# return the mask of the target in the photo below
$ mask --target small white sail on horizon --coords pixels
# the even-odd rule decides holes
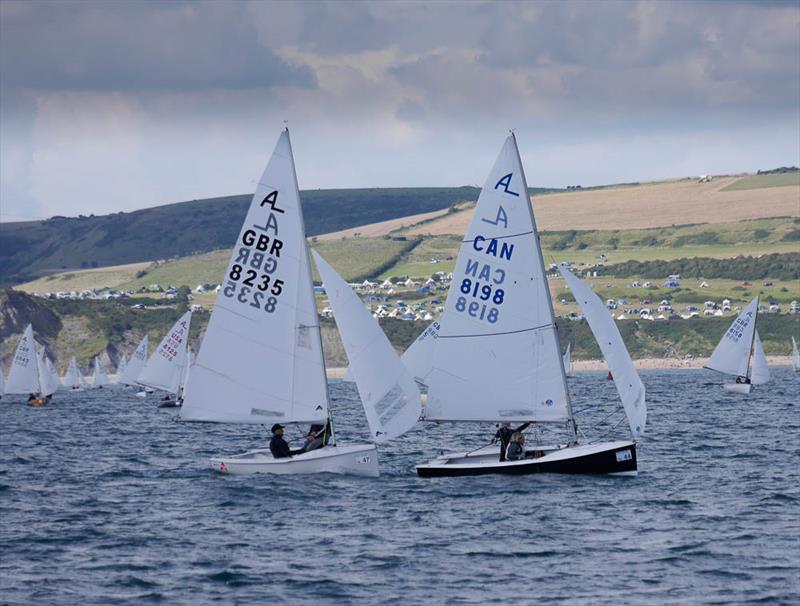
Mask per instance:
[[[601,300],[591,288],[576,277],[564,265],[559,265],[559,270],[579,305],[605,358],[624,408],[632,435],[636,438],[643,436],[647,413],[645,395],[645,388],[635,368],[623,341],[616,323]]]
[[[175,394],[179,392],[187,360],[188,343],[192,311],[187,311],[180,317],[163,338],[155,352],[149,358],[136,379],[136,383],[145,386]]]
[[[768,383],[771,377],[768,363],[758,331],[756,329],[754,337],[753,355],[751,375],[751,380],[753,385],[762,385]]]
[[[377,322],[361,300],[335,271],[316,251],[312,251],[334,315],[349,362],[349,368],[357,385],[373,439],[377,443],[383,443],[400,436],[416,425],[421,412],[421,398],[416,384]]]
[[[571,357],[572,343],[570,340],[567,345],[567,347],[562,358],[565,374],[568,377],[574,377],[574,368]]]
[[[127,367],[128,362],[124,354],[123,354],[118,364],[116,371],[116,376],[115,378],[117,383],[119,384],[119,379],[124,373]]]
[[[754,341],[759,302],[759,298],[757,295],[745,308],[733,322],[723,336],[704,367],[729,375],[746,378],[750,378],[750,358]]]
[[[4,374],[2,368],[0,368],[0,397],[1,399],[4,394],[5,396],[5,379]]]
[[[40,394],[45,397],[50,396],[56,392],[60,383],[57,376],[48,364],[50,360],[47,358],[45,346],[41,346],[37,358],[37,365],[39,377],[40,390]]]
[[[800,372],[800,351],[794,336],[791,337],[792,345],[792,355],[791,353],[792,366],[795,372]]]
[[[38,357],[35,347],[32,329],[32,325],[28,324],[18,344],[9,373],[6,384],[6,394],[37,394],[42,392],[39,380]]]
[[[70,361],[62,382],[67,388],[75,390],[82,387],[81,375],[77,365],[76,358],[73,356]]]
[[[107,374],[98,357],[94,357],[94,369],[92,381],[92,386],[96,388],[105,386],[109,383],[108,379]]]
[[[146,333],[123,370],[118,373],[117,383],[125,385],[137,385],[136,380],[146,363],[148,358],[148,349],[149,343],[148,336]]]

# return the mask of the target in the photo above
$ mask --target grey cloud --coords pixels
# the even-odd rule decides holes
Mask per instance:
[[[261,45],[245,8],[241,3],[137,2],[60,2],[4,3],[0,6],[2,28],[0,32],[0,72],[3,86],[50,90],[142,91],[147,90],[176,90],[195,91],[213,88],[244,89],[315,85],[314,73],[308,68],[289,65],[270,48]]]

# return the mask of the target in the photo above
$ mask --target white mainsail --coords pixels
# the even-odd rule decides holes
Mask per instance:
[[[313,291],[301,206],[288,130],[284,130],[259,182],[233,252],[193,369],[191,383],[186,391],[181,417],[187,420],[260,424],[280,422],[326,422],[329,403],[319,324]]]
[[[314,257],[336,320],[352,373],[362,401],[372,436],[375,442],[382,443],[400,436],[415,426],[421,413],[421,398],[416,383],[373,316],[347,284],[315,250]]]
[[[105,370],[97,357],[94,357],[94,370],[92,383],[94,387],[99,387],[104,386],[108,384],[108,378]]]
[[[579,304],[593,334],[605,358],[624,408],[632,434],[635,438],[643,435],[646,419],[645,388],[635,368],[614,320],[601,300],[588,285],[582,282],[563,266],[559,266],[559,270],[564,278],[574,297]]]
[[[753,357],[751,375],[751,381],[753,385],[761,385],[767,383],[770,379],[770,373],[768,363],[758,331],[756,330],[754,338]]]
[[[429,390],[425,417],[430,420],[517,421],[562,421],[571,417],[561,355],[535,222],[514,134],[508,137],[482,190],[467,233],[461,245],[437,338],[433,340],[433,366],[428,380]]]
[[[572,344],[573,343],[569,342],[565,351],[562,358],[565,374],[566,376],[571,377],[574,375],[574,368],[571,359],[571,354]]]
[[[63,379],[63,383],[67,388],[75,389],[82,386],[80,371],[78,369],[75,357],[72,357],[70,361],[66,372]]]
[[[178,392],[186,363],[191,316],[191,311],[187,311],[178,320],[163,338],[155,352],[151,356],[135,381],[139,384],[161,390],[174,394]]]
[[[11,367],[5,389],[7,394],[40,394],[40,389],[37,354],[35,348],[31,323],[26,328],[17,347]]]
[[[45,348],[42,346],[37,356],[37,365],[39,377],[40,389],[39,393],[43,396],[49,396],[56,392],[58,388],[59,382],[48,366],[48,361]]]
[[[749,377],[749,364],[751,351],[754,339],[755,329],[758,311],[759,297],[757,296],[740,314],[725,333],[704,367],[726,374],[742,377]]]
[[[800,372],[800,350],[798,350],[798,346],[793,335],[791,338],[792,342],[792,365],[795,372]]]
[[[145,335],[139,344],[123,370],[118,372],[118,376],[117,383],[125,385],[135,385],[137,378],[141,372],[147,361],[148,353],[148,335]]]

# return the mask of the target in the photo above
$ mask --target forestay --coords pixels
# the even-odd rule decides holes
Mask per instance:
[[[325,422],[328,416],[328,391],[301,208],[288,129],[281,135],[257,187],[228,265],[199,354],[192,370],[192,380],[186,392],[181,417],[188,420],[261,424],[280,422]]]
[[[767,383],[770,379],[770,374],[768,362],[757,330],[754,336],[753,360],[752,364],[751,379],[752,384],[757,385],[761,385]]]
[[[563,266],[559,266],[559,270],[578,303],[605,358],[624,408],[632,435],[636,438],[643,435],[646,421],[646,413],[645,388],[635,368],[614,320],[603,303],[590,287],[582,282]]]
[[[416,384],[377,322],[359,298],[325,260],[314,251],[314,257],[336,320],[344,347],[348,357],[350,370],[357,385],[373,439],[377,444],[398,437],[416,425],[421,412],[421,398]]]
[[[118,383],[126,385],[132,385],[136,384],[136,380],[147,361],[148,349],[148,336],[146,334],[139,344],[122,372],[119,372]]]
[[[758,310],[759,297],[756,297],[740,314],[725,333],[704,367],[734,376],[749,377],[749,363]]]
[[[428,380],[429,390],[425,417],[432,420],[513,421],[558,421],[569,419],[568,401],[560,351],[536,228],[515,138],[512,134],[506,141],[482,190],[466,235],[461,245],[437,338],[433,340],[433,366]]]
[[[187,351],[191,317],[191,311],[187,311],[175,324],[165,336],[142,370],[137,379],[137,383],[176,394],[179,388],[187,358]]]
[[[40,394],[40,389],[37,354],[35,348],[32,330],[30,323],[26,328],[17,347],[12,363],[6,385],[6,394]]]

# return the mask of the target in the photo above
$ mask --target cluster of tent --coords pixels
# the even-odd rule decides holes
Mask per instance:
[[[88,380],[81,372],[74,355],[70,360],[64,375],[60,377],[48,354],[45,346],[36,342],[33,333],[33,327],[30,323],[26,328],[16,349],[7,380],[0,368],[0,396],[16,394],[29,396],[29,403],[49,401],[53,394],[62,387],[76,391],[88,388],[102,388],[110,383],[107,372],[98,357],[94,357],[92,378]],[[146,334],[129,359],[123,356],[117,368],[116,384],[144,389],[139,394],[145,396],[145,388],[162,390],[180,399],[188,378],[192,355],[187,345],[192,311],[187,311],[176,323],[162,340],[157,350],[148,357],[149,340]]]

